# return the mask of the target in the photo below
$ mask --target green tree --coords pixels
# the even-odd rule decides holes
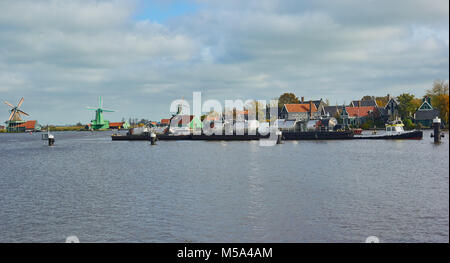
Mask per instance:
[[[364,100],[363,101],[369,100],[373,100],[375,98],[373,96],[367,95],[365,96],[360,100]]]
[[[372,129],[375,125],[373,120],[368,120],[362,124],[361,127],[362,129],[367,130]]]
[[[435,80],[437,81],[434,81],[432,89],[428,90],[427,91],[426,95],[431,98],[432,104],[432,106],[440,111],[440,117],[444,122],[448,124],[449,122],[449,83],[445,81],[439,80]]]
[[[405,129],[408,130],[414,129],[415,125],[413,124],[412,120],[408,118],[409,119],[405,119],[404,121]]]
[[[449,95],[449,83],[445,81],[440,80],[435,80],[433,83],[433,85],[432,89],[426,91],[427,96],[432,97],[438,95]]]
[[[385,97],[376,97],[376,101],[378,106],[381,107],[385,107],[388,102],[388,96],[383,96]]]
[[[291,93],[284,93],[279,97],[278,106],[280,109],[286,104],[296,104],[300,103],[300,102],[298,98],[295,94]]]
[[[417,105],[415,102],[416,100],[414,94],[404,93],[397,97],[399,104],[398,110],[399,114],[402,119],[410,118],[412,115],[417,109]]]

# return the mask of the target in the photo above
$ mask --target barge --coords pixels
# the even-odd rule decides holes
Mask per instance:
[[[157,140],[166,141],[184,140],[205,141],[247,141],[263,139],[269,138],[269,135],[250,135],[246,134],[242,135],[207,135],[203,134],[197,135],[193,134],[185,135],[157,134]],[[149,141],[151,137],[151,133],[145,132],[146,133],[138,134],[116,135],[112,135],[111,137],[113,141]]]
[[[404,131],[402,120],[397,120],[390,123],[386,124],[386,132],[381,134],[363,135],[358,131],[352,130],[333,130],[334,122],[332,126],[329,119],[324,127],[325,120],[316,120],[307,122],[305,127],[302,128],[298,123],[295,122],[287,128],[285,120],[284,125],[280,125],[281,134],[277,134],[278,140],[349,140],[353,139],[366,140],[384,140],[388,139],[392,140],[407,139],[423,139],[423,131]],[[218,135],[194,134],[188,129],[181,129],[171,133],[156,134],[156,140],[168,141],[181,140],[208,141],[250,141],[270,138],[270,134],[263,135],[256,132],[256,134],[248,134],[248,129],[245,130],[244,134],[238,134],[228,135],[224,134]],[[132,129],[125,135],[116,134],[111,137],[113,141],[150,141],[152,132],[150,129],[144,128],[136,133],[137,129]]]
[[[251,135],[247,134],[241,135],[207,135],[203,134],[197,135],[193,134],[185,135],[157,134],[157,140],[166,141],[180,140],[207,141],[248,141],[264,139],[268,139],[271,134],[263,135],[259,134]],[[353,131],[344,131],[340,132],[336,131],[327,132],[316,131],[318,132],[282,132],[282,140],[330,140],[353,139]],[[140,134],[114,135],[111,136],[113,141],[149,141],[151,138],[151,132],[145,132]]]
[[[306,131],[302,132],[283,132],[282,135],[283,140],[340,140],[353,139],[354,135],[354,131]]]

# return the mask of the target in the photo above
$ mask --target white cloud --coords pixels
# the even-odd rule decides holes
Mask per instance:
[[[15,73],[2,71],[1,73],[0,71],[0,91],[3,92],[9,91],[13,89],[15,87],[19,87],[27,83],[24,77],[19,75]]]
[[[0,24],[17,28],[32,28],[37,29],[50,28],[62,30],[73,30],[94,31],[119,26],[127,22],[134,9],[134,5],[133,1],[121,1],[117,0],[109,1],[96,1],[74,0],[70,1],[56,0],[23,0],[19,1],[13,0],[2,0],[0,3],[0,10],[3,10],[0,19]]]
[[[157,119],[166,116],[171,100],[190,96],[192,91],[201,90],[206,98],[231,99],[237,98],[270,99],[290,90],[300,96],[343,102],[369,94],[378,95],[401,92],[412,92],[422,96],[425,82],[431,84],[435,78],[448,78],[448,1],[435,0],[389,1],[336,1],[258,0],[199,1],[199,11],[170,19],[165,25],[148,20],[135,21],[134,16],[140,1],[96,0],[60,1],[56,0],[28,1],[2,0],[0,4],[0,97],[12,100],[22,96],[26,96],[28,111],[33,112],[33,117],[46,122],[90,121],[90,113],[83,111],[82,107],[96,102],[96,96],[103,95],[107,104],[120,111],[110,115],[111,119],[133,116]],[[0,119],[7,119],[7,110],[0,110]]]

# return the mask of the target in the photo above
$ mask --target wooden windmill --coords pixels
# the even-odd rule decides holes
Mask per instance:
[[[6,101],[3,102],[11,108],[9,111],[10,115],[8,119],[5,123],[8,125],[7,129],[9,132],[13,132],[17,130],[19,126],[26,122],[22,119],[22,115],[28,116],[30,115],[20,109],[24,101],[24,98],[21,98],[17,106],[12,106],[14,105]]]

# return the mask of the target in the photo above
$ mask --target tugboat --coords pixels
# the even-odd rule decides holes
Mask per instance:
[[[421,140],[423,137],[423,132],[421,131],[416,130],[410,131],[404,131],[404,126],[403,122],[399,119],[397,119],[393,121],[386,124],[386,132],[382,134],[376,135],[365,136],[363,135],[359,136],[355,136],[352,138],[357,139],[411,139],[416,139]]]

